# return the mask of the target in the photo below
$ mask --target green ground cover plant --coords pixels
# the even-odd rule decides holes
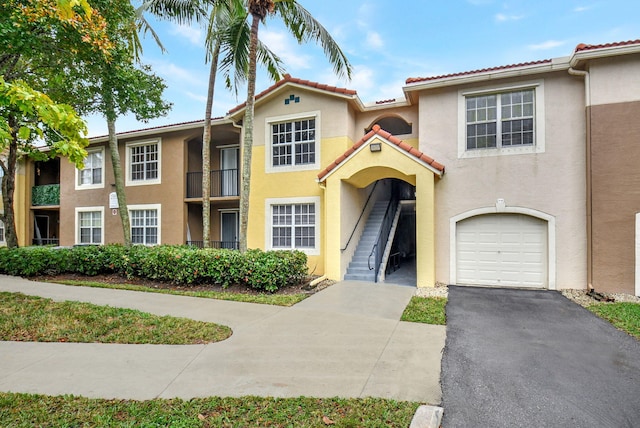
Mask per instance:
[[[158,316],[134,310],[109,307],[77,302],[55,302],[50,299],[24,295],[20,293],[0,292],[0,340],[6,341],[75,342],[96,343],[147,344],[195,344],[217,342],[228,338],[232,333],[230,328],[211,323],[167,316]]]
[[[638,339],[640,339],[640,304],[636,303],[620,302],[615,303],[602,303],[589,306],[586,308],[595,314],[611,323],[617,328],[624,331]]]
[[[414,296],[409,303],[402,314],[401,321],[405,321],[439,325],[446,325],[445,307],[448,299],[441,297],[420,297]]]
[[[0,393],[0,425],[14,427],[161,427],[327,427],[408,427],[412,417],[419,404],[414,402],[402,402],[377,398],[355,399],[327,398],[264,398],[256,397],[222,398],[214,397],[184,401],[179,399],[142,401],[93,399],[70,396],[51,396],[9,393]]]

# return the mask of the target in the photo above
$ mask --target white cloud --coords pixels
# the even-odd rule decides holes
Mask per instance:
[[[189,85],[201,85],[206,84],[208,80],[187,69],[181,67],[173,63],[160,60],[150,60],[148,63],[158,75],[168,82],[168,85],[171,86],[170,81],[182,86]]]
[[[292,37],[286,33],[266,30],[262,30],[260,33],[260,40],[281,58],[284,63],[286,69],[308,69],[312,67],[312,57],[301,53],[299,46],[293,43]]]
[[[548,50],[565,45],[566,43],[565,41],[549,40],[538,44],[529,45],[527,49],[534,50]]]
[[[192,44],[199,46],[203,45],[203,40],[202,31],[196,27],[179,24],[172,23],[171,28],[169,32],[172,35],[181,37],[187,40]]]
[[[372,49],[378,49],[383,47],[384,46],[384,42],[381,37],[377,32],[371,32],[367,33],[366,42],[368,47]]]
[[[207,99],[207,97],[206,95],[196,94],[192,92],[188,91],[184,94],[187,95],[189,98],[202,103],[206,103]]]
[[[592,7],[594,6],[578,6],[574,8],[573,11],[579,13],[587,11],[594,8]]]
[[[501,22],[514,21],[520,20],[525,16],[521,15],[506,15],[502,13],[499,13],[495,15],[495,19],[497,22]]]

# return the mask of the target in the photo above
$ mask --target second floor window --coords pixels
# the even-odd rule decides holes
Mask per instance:
[[[303,119],[285,122],[271,124],[272,150],[272,165],[275,167],[315,164],[316,160],[316,119]]]
[[[78,187],[102,187],[103,182],[104,154],[103,150],[99,150],[97,151],[89,151],[87,156],[84,160],[84,168],[77,173],[78,181],[77,183]]]
[[[141,182],[156,181],[160,178],[159,173],[159,144],[156,142],[144,144],[132,145],[128,147],[128,156],[129,172],[128,177],[130,182]]]
[[[475,96],[466,97],[466,150],[529,146],[533,146],[535,142],[534,135],[534,126],[535,98],[533,89],[528,89],[503,93]]]

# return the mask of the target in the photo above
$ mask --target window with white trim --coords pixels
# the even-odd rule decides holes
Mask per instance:
[[[318,198],[294,198],[292,199],[275,199],[267,200],[268,224],[268,237],[269,241],[267,246],[271,249],[292,249],[301,250],[313,254],[317,253],[319,242],[319,228],[318,224],[319,218],[318,212],[319,202]]]
[[[320,138],[319,134],[320,112],[308,112],[294,115],[266,118],[266,144],[268,149],[266,157],[266,172],[287,172],[299,170],[306,170],[319,169],[320,153]]]
[[[544,97],[544,86],[542,81],[508,87],[460,92],[459,113],[460,122],[459,141],[459,157],[473,157],[506,154],[537,153],[545,152]]]
[[[76,244],[83,245],[95,245],[102,244],[104,240],[104,226],[103,228],[104,211],[104,207],[80,207],[76,209]]]
[[[274,167],[280,166],[303,165],[315,163],[315,119],[304,119],[280,123],[272,124],[272,161]]]
[[[161,147],[159,141],[151,141],[153,142],[135,143],[127,144],[127,185],[154,184],[159,184],[161,177],[160,171],[161,159]]]
[[[131,239],[133,244],[152,245],[159,244],[160,240],[159,229],[159,209],[155,208],[150,208],[148,209],[130,209],[129,213],[130,217],[131,231]]]
[[[84,160],[84,168],[76,170],[76,189],[95,188],[100,188],[104,187],[104,149],[101,148],[96,150],[88,150],[87,156]]]
[[[533,88],[503,93],[466,97],[466,150],[492,148],[500,148],[510,146],[534,145],[534,114],[535,96]]]
[[[5,229],[4,224],[1,220],[0,223],[0,242],[3,243],[5,242]]]

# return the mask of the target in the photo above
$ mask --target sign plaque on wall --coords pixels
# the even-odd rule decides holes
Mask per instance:
[[[120,208],[119,207],[119,206],[116,192],[111,192],[109,195],[109,208],[114,209]]]

